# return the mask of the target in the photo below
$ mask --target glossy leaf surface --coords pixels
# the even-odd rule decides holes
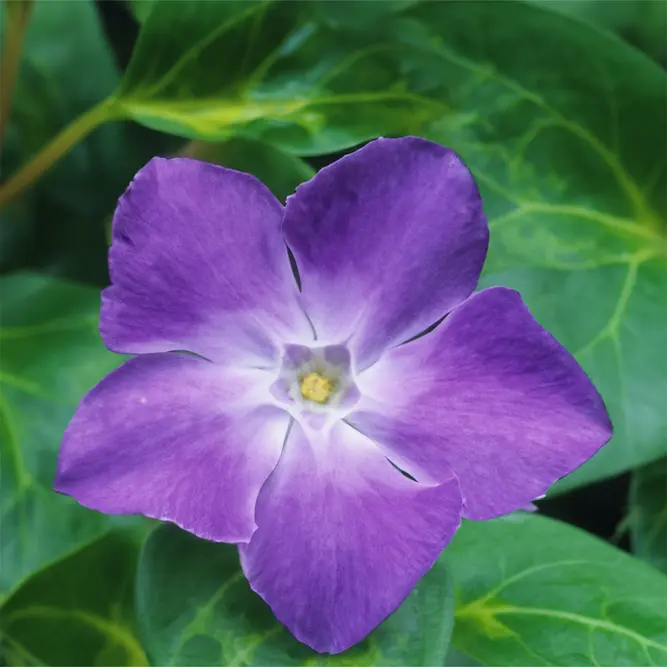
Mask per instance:
[[[6,593],[34,571],[78,548],[106,530],[109,518],[79,506],[70,498],[56,494],[52,487],[59,444],[67,424],[83,394],[123,359],[106,350],[97,331],[99,292],[94,289],[31,274],[18,274],[1,279],[0,286],[3,296],[3,317],[0,339],[2,351],[2,367],[0,375],[1,456],[0,508],[2,519],[0,593]]]
[[[300,643],[276,620],[268,606],[250,588],[239,566],[237,550],[234,546],[203,541],[172,526],[164,525],[152,533],[142,552],[138,577],[137,613],[141,623],[142,639],[153,662],[162,665],[350,665],[428,665],[443,664],[448,647],[453,616],[451,579],[442,562],[435,565],[400,608],[365,640],[346,652],[333,656],[319,655]]]
[[[540,516],[521,513],[489,522],[466,522],[445,555],[456,581],[456,615],[453,646],[485,665],[667,665],[667,577],[609,545],[573,527]]]
[[[133,602],[133,588],[139,544],[132,534],[111,533],[84,546],[67,557],[29,578],[1,607],[0,626],[4,653],[10,664],[33,665],[88,665],[141,667],[148,664],[143,650],[136,636]]]

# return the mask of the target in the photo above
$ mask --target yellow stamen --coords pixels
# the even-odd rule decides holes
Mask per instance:
[[[321,404],[327,401],[333,389],[331,381],[327,378],[315,372],[311,372],[302,379],[300,389],[303,397],[307,399]]]

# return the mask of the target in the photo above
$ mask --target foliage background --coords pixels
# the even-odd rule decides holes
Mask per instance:
[[[0,663],[10,665],[293,665],[322,663],[349,665],[667,665],[667,304],[665,250],[667,131],[667,4],[658,0],[581,0],[420,2],[413,0],[278,2],[37,0],[5,0],[2,6],[0,104],[3,129],[0,244],[3,325],[0,331],[0,538]],[[482,283],[518,287],[538,319],[573,352],[603,393],[617,430],[611,444],[579,470],[557,484],[536,515],[523,513],[485,523],[468,523],[403,606],[362,644],[337,657],[318,656],[292,639],[243,581],[233,547],[202,542],[172,527],[132,518],[109,519],[51,491],[59,439],[81,395],[122,359],[105,350],[96,331],[100,288],[105,286],[108,227],[115,201],[138,168],[154,155],[184,154],[255,173],[282,199],[323,165],[374,136],[418,134],[456,148],[473,171],[483,192],[493,240]]]

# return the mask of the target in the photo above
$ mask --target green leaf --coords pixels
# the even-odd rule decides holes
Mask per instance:
[[[0,635],[5,656],[9,664],[26,665],[125,665],[137,667],[147,664],[144,652],[136,636],[133,612],[133,589],[138,551],[138,541],[128,534],[110,533],[29,578],[0,608]]]
[[[650,0],[643,0],[639,5],[638,11],[634,25],[630,26],[625,35],[630,42],[660,63],[663,67],[667,66],[667,41],[664,37],[667,33],[667,5],[663,2],[654,2]]]
[[[450,649],[447,655],[445,663],[445,667],[479,667],[480,663],[472,658],[450,646]]]
[[[2,367],[0,371],[0,441],[2,465],[0,472],[0,518],[2,526],[0,584],[0,597],[31,573],[88,542],[106,530],[108,517],[79,506],[70,498],[56,494],[52,488],[58,448],[65,428],[83,394],[122,360],[106,350],[97,331],[99,294],[97,290],[29,274],[20,274],[1,278],[0,284],[3,300],[0,345],[2,349]]]
[[[661,64],[667,64],[667,3],[653,0],[534,0],[553,10],[562,12],[615,32]]]
[[[629,513],[629,523],[633,550],[636,555],[667,574],[667,457],[643,467],[633,472],[630,490]]]
[[[540,516],[523,513],[487,522],[465,522],[445,554],[456,584],[456,615],[453,640],[454,647],[485,665],[577,665],[667,665],[667,577],[630,556],[578,529]]]
[[[315,170],[304,161],[269,144],[252,139],[238,137],[219,143],[191,142],[186,150],[180,154],[252,174],[269,187],[276,197],[284,202],[287,196],[293,193],[298,185],[314,176]]]
[[[437,563],[399,609],[364,641],[343,654],[328,656],[317,654],[293,638],[275,618],[267,605],[249,587],[239,566],[237,550],[234,546],[204,541],[170,525],[163,525],[152,533],[144,547],[140,561],[137,586],[137,615],[140,620],[142,641],[155,665],[310,665],[317,664],[358,666],[365,665],[443,665],[451,632],[452,610],[452,593],[449,574],[442,563]]]
[[[106,281],[106,249],[103,221],[137,170],[153,155],[174,144],[173,138],[163,138],[129,123],[113,123],[98,129],[48,171],[20,198],[2,212],[0,264],[5,272],[29,266],[43,268],[63,276],[102,283]],[[26,36],[10,122],[3,148],[3,176],[4,180],[30,159],[66,125],[111,94],[117,85],[119,74],[92,0],[78,0],[74,2],[36,2]]]
[[[316,21],[318,3],[248,1],[215,3],[202,0],[156,2],[144,22],[133,56],[117,94],[119,106],[128,117],[154,128],[187,137],[208,140],[224,139],[239,132],[269,141],[301,155],[332,152],[384,133],[417,132],[424,120],[441,116],[443,109],[437,101],[422,98],[407,89],[400,62],[391,44],[369,44],[365,32],[353,32],[335,22]]]
[[[443,102],[457,112],[458,128],[451,118],[425,129],[426,136],[456,148],[470,166],[481,187],[491,228],[491,245],[482,285],[503,284],[518,289],[539,321],[575,355],[601,391],[615,426],[615,437],[597,456],[559,484],[562,490],[608,477],[655,459],[665,454],[667,415],[662,405],[667,391],[667,357],[661,352],[667,336],[667,319],[658,304],[667,292],[665,204],[667,75],[662,69],[626,44],[587,25],[527,3],[425,3],[411,12],[412,18],[395,26],[400,39],[416,46],[411,65],[415,76],[423,79],[420,95],[440,95]],[[425,71],[438,72],[428,81]]]
[[[410,7],[421,0],[382,0],[382,2],[358,2],[343,4],[338,0],[318,0],[314,7],[315,15],[317,19],[332,25],[354,29],[360,26],[366,28],[387,15],[400,12]]]
[[[131,10],[135,18],[139,23],[143,23],[150,12],[150,11],[157,0],[129,0]]]
[[[642,4],[642,0],[532,0],[546,8],[564,13],[615,32],[620,33],[633,22],[638,12],[638,7]]]

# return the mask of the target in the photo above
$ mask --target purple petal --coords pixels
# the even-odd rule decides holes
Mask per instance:
[[[109,257],[112,285],[104,291],[100,330],[109,349],[126,353],[163,352],[173,350],[187,350],[217,360],[230,359],[253,364],[277,359],[276,341],[312,339],[311,329],[298,302],[298,293],[280,231],[283,208],[267,188],[252,176],[195,160],[155,158],[139,171],[118,204],[113,221],[113,242]]]
[[[320,171],[312,180],[300,186],[287,202],[283,229],[288,246],[293,251],[300,272],[304,302],[320,340],[337,344],[350,338],[358,369],[371,364],[386,348],[414,337],[470,295],[476,285],[487,250],[488,230],[478,190],[468,170],[453,151],[419,138],[378,139]]]
[[[459,480],[465,504],[464,517],[485,520],[523,507],[546,491],[551,484],[584,463],[611,437],[612,429],[601,397],[573,357],[536,322],[515,291],[499,287],[480,291],[451,313],[442,324],[426,336],[391,350],[380,362],[356,379],[363,398],[347,421],[391,452],[387,455],[418,479],[436,481],[454,471]]]
[[[257,530],[249,544],[241,546],[241,563],[252,587],[272,608],[276,616],[300,640],[320,652],[338,653],[358,642],[398,607],[418,581],[432,566],[459,526],[461,507],[460,491],[453,476],[438,486],[424,486],[410,480],[393,467],[369,440],[340,421],[328,432],[306,434],[298,424],[294,423],[278,467],[262,489],[257,504]]]
[[[172,354],[137,356],[112,373],[86,395],[66,431],[59,455],[55,489],[76,498],[83,505],[108,514],[140,514],[172,522],[201,537],[217,541],[246,542],[255,529],[254,512],[256,499],[261,486],[277,464],[288,425],[288,417],[278,409],[260,404],[268,392],[268,383],[257,370],[237,372],[196,358]]]

